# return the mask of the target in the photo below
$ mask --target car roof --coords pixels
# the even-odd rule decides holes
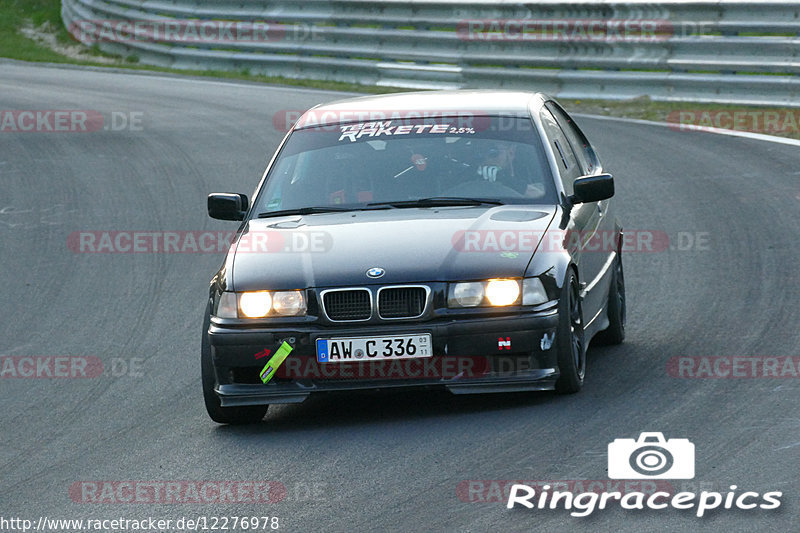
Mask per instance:
[[[550,98],[542,93],[504,90],[448,90],[446,91],[423,91],[356,97],[319,105],[309,110],[298,120],[295,129],[301,129],[321,125],[342,124],[352,122],[385,120],[392,117],[403,118],[450,116],[466,113],[485,116],[502,115],[528,116],[531,108],[535,110]]]

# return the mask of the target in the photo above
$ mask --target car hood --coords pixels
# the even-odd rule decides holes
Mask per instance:
[[[320,287],[484,279],[496,277],[519,277],[523,275],[539,239],[553,220],[556,208],[549,206],[499,206],[495,207],[450,207],[395,209],[318,214],[250,220],[229,251],[228,266],[233,290],[240,291],[270,289],[275,290]],[[366,272],[374,267],[386,271],[378,280],[368,277]]]

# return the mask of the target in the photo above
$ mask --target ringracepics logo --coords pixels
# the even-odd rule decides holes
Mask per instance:
[[[694,445],[687,439],[672,439],[668,442],[665,441],[662,433],[642,433],[638,440],[632,439],[617,439],[608,445],[608,474],[610,479],[644,479],[648,478],[671,479],[694,479]]]
[[[533,486],[525,484],[514,484],[509,492],[506,507],[512,510],[517,504],[529,509],[556,509],[560,507],[570,511],[571,516],[584,517],[592,514],[595,510],[608,508],[609,502],[618,502],[620,507],[627,510],[663,510],[671,507],[680,510],[696,509],[696,517],[704,517],[708,511],[719,509],[762,510],[773,510],[780,507],[783,492],[773,491],[762,494],[751,491],[739,491],[738,485],[730,485],[728,493],[704,490],[699,493],[685,491],[676,493],[660,490],[654,492],[634,491],[622,492],[618,490],[604,492],[588,491],[577,494],[570,491],[557,490],[553,485]],[[627,438],[617,439],[608,445],[608,476],[613,479],[693,479],[695,471],[695,446],[687,439],[665,439],[661,432],[644,432],[636,439]]]

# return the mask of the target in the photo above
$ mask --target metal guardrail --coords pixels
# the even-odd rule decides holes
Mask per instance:
[[[800,107],[800,3],[780,1],[677,1],[575,4],[552,0],[528,4],[484,1],[412,0],[62,0],[62,19],[73,35],[87,45],[97,44],[103,51],[136,57],[143,63],[183,69],[242,70],[281,77],[332,80],[372,85],[426,88],[495,87],[537,89],[560,97],[623,99],[645,95],[658,100],[788,105]],[[137,34],[140,38],[126,38],[120,27],[137,22],[148,28],[194,28],[195,34],[207,23],[217,30],[227,24],[261,24],[261,38],[243,39],[186,38],[185,32]],[[626,23],[634,29],[623,37],[612,29]]]

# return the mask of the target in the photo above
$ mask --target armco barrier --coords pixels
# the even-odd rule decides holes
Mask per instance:
[[[623,99],[646,95],[655,100],[800,105],[800,3],[776,1],[678,1],[575,4],[552,0],[529,3],[427,0],[62,0],[62,20],[73,35],[87,45],[97,44],[103,51],[136,57],[143,63],[183,69],[241,70],[277,76],[416,88],[502,87],[544,90],[558,97]],[[246,28],[240,35],[224,28]]]

